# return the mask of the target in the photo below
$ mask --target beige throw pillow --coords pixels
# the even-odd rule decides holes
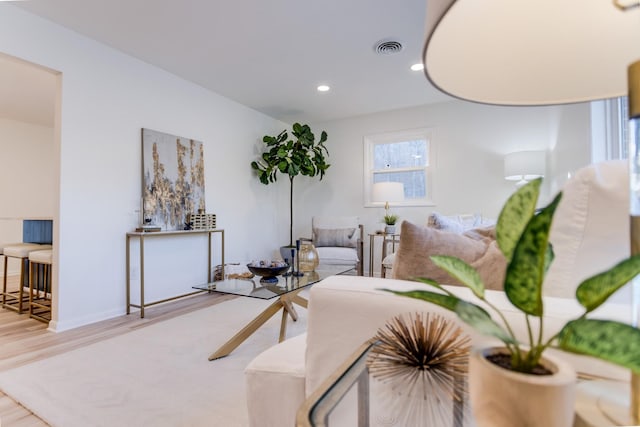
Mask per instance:
[[[445,255],[458,257],[474,267],[480,275],[487,289],[495,289],[502,290],[506,268],[506,260],[497,245],[495,238],[495,227],[489,227],[470,230],[462,234],[439,230],[434,228],[416,225],[407,221],[403,221],[401,227],[401,237],[399,246],[396,252],[393,268],[393,277],[397,279],[412,280],[418,278],[428,278],[436,281],[441,284],[462,285],[443,270],[433,264],[429,257],[433,255]]]

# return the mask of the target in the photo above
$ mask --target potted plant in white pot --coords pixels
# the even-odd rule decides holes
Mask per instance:
[[[504,315],[485,298],[485,287],[477,271],[459,258],[447,256],[431,256],[432,261],[470,289],[472,293],[500,318],[501,323],[495,321],[487,311],[479,305],[460,299],[434,281],[424,277],[417,280],[441,290],[437,292],[421,290],[394,293],[431,302],[456,313],[460,319],[485,334],[499,339],[505,345],[497,348],[473,350],[470,360],[470,392],[471,404],[478,427],[520,425],[525,418],[530,426],[572,426],[575,395],[575,374],[567,364],[544,353],[546,349],[553,347],[569,352],[592,356],[640,372],[640,329],[620,322],[588,318],[589,314],[601,305],[615,292],[640,273],[640,255],[627,258],[608,270],[583,281],[576,290],[576,300],[584,309],[584,314],[566,323],[559,332],[548,338],[543,335],[544,315],[542,287],[546,272],[554,257],[553,249],[549,241],[549,233],[554,212],[561,198],[561,193],[546,207],[537,212],[535,208],[540,190],[541,178],[524,185],[510,197],[501,211],[496,227],[496,240],[507,261],[504,291],[509,300],[525,317],[529,340],[523,344],[518,340]]]
[[[400,217],[396,214],[389,214],[387,213],[383,218],[383,220],[385,224],[385,233],[388,234],[394,234],[396,230],[396,224],[399,218]]]
[[[290,184],[290,222],[289,245],[281,248],[282,258],[288,258],[291,249],[295,248],[293,237],[293,184],[295,176],[302,175],[312,177],[319,176],[321,181],[326,171],[331,166],[325,161],[329,154],[324,144],[327,139],[327,133],[322,130],[319,141],[315,141],[315,136],[308,125],[302,125],[294,122],[291,133],[295,138],[290,140],[288,132],[284,130],[276,136],[264,135],[263,140],[267,149],[261,156],[260,160],[251,162],[251,167],[257,172],[260,182],[266,185],[277,181],[277,175],[280,173],[288,176]]]

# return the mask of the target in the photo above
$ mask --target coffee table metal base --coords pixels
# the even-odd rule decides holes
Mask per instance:
[[[298,292],[292,292],[280,296],[277,300],[257,316],[217,350],[209,356],[208,360],[211,361],[227,356],[236,348],[248,338],[261,326],[282,309],[282,317],[279,338],[280,343],[286,338],[287,317],[290,316],[292,320],[297,321],[298,317],[293,304],[296,304],[306,309],[309,301],[298,295]]]

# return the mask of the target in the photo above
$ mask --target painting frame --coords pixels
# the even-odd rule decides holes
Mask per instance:
[[[142,162],[142,226],[167,231],[181,230],[188,229],[188,214],[206,213],[205,194],[204,153],[204,143],[193,139],[178,136],[142,127],[141,132]]]

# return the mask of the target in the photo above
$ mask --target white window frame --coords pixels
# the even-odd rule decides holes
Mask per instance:
[[[374,146],[380,144],[387,144],[422,139],[427,140],[427,147],[429,163],[426,166],[418,168],[412,168],[394,169],[399,172],[420,169],[425,170],[426,187],[426,197],[421,199],[408,199],[401,202],[389,202],[389,206],[435,206],[433,194],[434,188],[434,171],[436,166],[435,145],[435,132],[433,128],[422,128],[418,129],[396,131],[364,136],[363,141],[364,157],[364,207],[382,207],[386,204],[383,202],[374,202],[372,199],[373,177],[375,173],[380,171],[374,169]]]
[[[628,127],[627,96],[595,101],[591,101],[591,132],[592,136],[591,155],[591,159],[592,163],[602,162],[607,160],[624,159],[628,157],[628,143],[627,139]]]

